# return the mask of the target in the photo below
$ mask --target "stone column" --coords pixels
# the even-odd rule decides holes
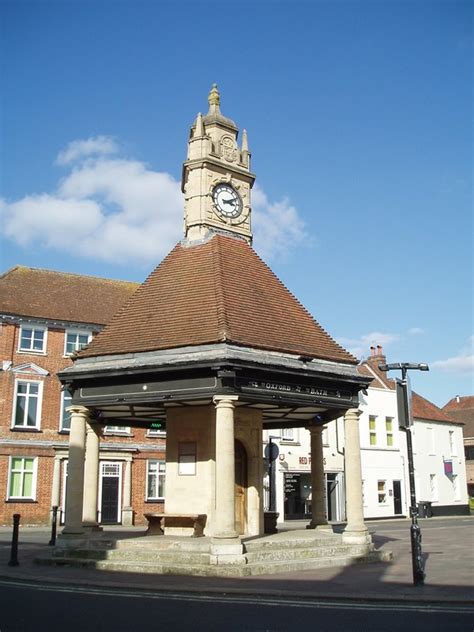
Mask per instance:
[[[53,479],[52,483],[51,504],[52,507],[60,505],[60,493],[61,471],[61,459],[59,456],[55,456],[54,458]]]
[[[225,539],[238,537],[235,527],[235,462],[234,429],[234,402],[239,398],[235,396],[214,396],[213,400],[216,407],[216,454],[215,477],[216,495],[214,537]]]
[[[97,518],[99,471],[100,433],[100,428],[87,422],[86,427],[86,446],[84,484],[83,513],[83,526],[89,529],[99,529]]]
[[[328,524],[326,516],[326,485],[325,478],[323,448],[322,436],[323,426],[309,427],[311,438],[311,474],[312,496],[312,517],[311,521],[307,526],[308,529],[323,529],[330,532],[333,528]]]
[[[132,467],[132,460],[130,456],[125,462],[124,485],[123,497],[122,520],[122,525],[127,526],[133,526],[133,510],[131,504]]]
[[[359,427],[358,421],[361,411],[354,409],[349,409],[344,416],[345,426],[345,476],[347,525],[343,533],[343,542],[351,544],[371,544],[371,538],[367,528],[364,522],[363,509],[362,484]]]
[[[66,535],[78,535],[84,533],[82,522],[83,510],[84,474],[86,423],[89,418],[89,410],[82,406],[72,406],[67,409],[71,416],[69,443],[69,453],[68,470],[66,490],[65,525],[62,533]]]

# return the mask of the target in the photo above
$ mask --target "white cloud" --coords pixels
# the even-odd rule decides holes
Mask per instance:
[[[418,327],[413,327],[408,330],[408,334],[412,336],[421,335],[425,333],[423,329]]]
[[[400,335],[397,334],[374,331],[363,335],[358,338],[353,338],[339,337],[337,341],[358,359],[369,355],[370,347],[380,345],[384,347],[400,340]]]
[[[442,371],[450,373],[456,373],[460,375],[468,376],[474,374],[474,355],[473,350],[474,336],[471,336],[467,347],[461,350],[457,356],[451,357],[444,360],[438,360],[430,363],[430,368],[439,369]]]
[[[93,155],[105,155],[117,153],[119,147],[113,138],[106,136],[89,137],[89,139],[77,140],[70,142],[66,149],[60,152],[56,159],[56,163],[60,165],[67,165],[77,160]]]
[[[254,245],[261,258],[270,259],[276,256],[284,256],[290,249],[303,241],[306,237],[305,226],[296,209],[287,198],[275,203],[270,202],[264,191],[256,184],[252,192],[252,228],[254,236]]]
[[[3,216],[0,229],[6,237],[24,247],[34,244],[98,260],[125,265],[132,263],[149,265],[159,261],[182,236],[183,198],[179,183],[170,174],[151,170],[142,162],[109,155],[118,151],[118,144],[109,137],[99,136],[94,138],[73,141],[58,155],[57,162],[69,167],[69,171],[59,183],[55,192],[26,196],[18,201],[8,202],[0,199],[0,210]],[[287,200],[272,204],[260,188],[256,187],[253,198],[255,209],[253,217],[257,247],[264,256],[280,255],[305,237],[304,226],[296,210]]]

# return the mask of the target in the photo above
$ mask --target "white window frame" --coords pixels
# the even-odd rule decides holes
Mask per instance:
[[[66,398],[70,401],[69,405],[72,405],[71,401],[72,397],[68,390],[64,390],[62,391],[61,392],[61,401],[60,420],[60,424],[59,428],[60,432],[65,432],[69,433],[70,431],[70,427],[65,429],[64,424],[65,402]],[[67,392],[69,395],[69,397],[66,396]]]
[[[427,439],[428,450],[428,454],[431,455],[436,455],[435,438],[434,431],[433,427],[427,427],[427,433],[428,441]]]
[[[43,395],[43,382],[38,380],[18,379],[15,381],[13,405],[12,410],[11,429],[18,430],[18,429],[25,430],[39,430],[41,426],[42,403]],[[18,386],[21,384],[33,384],[38,385],[36,416],[36,422],[34,426],[29,426],[25,424],[21,425],[16,425],[16,414],[18,401],[18,397],[24,395],[18,393]],[[28,398],[32,396],[28,393],[27,393]]]
[[[131,434],[131,427],[110,425],[106,425],[104,428],[104,434],[109,435],[113,435],[130,436]]]
[[[20,328],[18,342],[18,353],[40,354],[45,355],[47,347],[47,338],[48,330],[46,326],[33,324],[24,323],[20,325]],[[32,334],[31,345],[33,344],[34,336],[34,331],[41,331],[43,334],[43,343],[41,349],[34,349],[30,347],[22,347],[23,329],[28,329],[32,330]]]
[[[27,500],[35,501],[36,499],[37,481],[38,457],[15,455],[9,455],[7,488],[7,500],[18,501],[29,501]],[[10,491],[12,476],[12,459],[20,459],[33,461],[33,468],[32,491],[31,496],[11,496]],[[21,471],[22,477],[22,486],[23,488],[24,475],[25,471],[23,462],[23,466]]]
[[[149,502],[163,501],[165,497],[166,466],[166,461],[162,459],[148,459],[146,467],[146,485],[145,500]],[[158,492],[160,488],[160,479],[163,479],[162,488],[163,494],[162,496],[150,497],[149,486],[150,464],[157,464],[157,471],[154,473],[157,479],[156,488]],[[160,466],[163,466],[163,470],[160,469]]]
[[[461,500],[460,490],[459,485],[459,478],[457,474],[452,474],[450,478],[452,483],[453,489],[454,500],[457,501]]]
[[[327,426],[324,426],[322,430],[322,442],[323,446],[329,446],[329,431]]]
[[[394,418],[386,415],[385,420],[385,426],[386,444],[387,448],[391,448],[395,447],[394,442]],[[388,425],[390,422],[391,426],[390,430],[388,429]],[[389,437],[391,437],[391,444],[389,444]]]
[[[457,456],[456,441],[455,433],[454,430],[449,430],[448,433],[449,440],[450,452],[451,456]]]
[[[429,476],[430,493],[432,502],[437,502],[439,498],[438,487],[438,482],[436,473],[430,473]]]
[[[385,480],[378,480],[377,483],[378,505],[386,505],[387,503],[387,481]],[[382,483],[383,485],[383,490],[379,489],[379,484]]]
[[[377,447],[377,416],[375,415],[369,415],[369,446],[372,447]],[[371,421],[374,421],[374,427],[372,430],[371,427]],[[374,437],[374,442],[373,444],[371,440],[372,436]]]
[[[296,431],[295,433],[296,428],[283,428],[282,427],[280,436],[282,442],[288,442],[295,443],[297,440]]]
[[[64,356],[70,357],[74,353],[78,351],[84,346],[90,343],[92,336],[92,332],[89,330],[83,330],[71,328],[65,330],[64,343]],[[87,343],[81,346],[77,345],[79,344],[76,338],[75,347],[73,351],[67,351],[68,337],[69,334],[77,337],[81,335],[87,336]]]

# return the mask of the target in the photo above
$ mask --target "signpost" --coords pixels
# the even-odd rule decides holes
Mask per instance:
[[[421,531],[418,521],[418,509],[416,501],[415,483],[412,440],[411,427],[413,423],[411,401],[411,390],[407,373],[408,369],[415,369],[425,371],[429,370],[428,364],[396,363],[394,364],[380,364],[379,369],[384,372],[399,369],[402,373],[402,379],[396,379],[397,406],[398,410],[399,426],[401,430],[405,432],[407,441],[407,449],[410,491],[410,514],[412,521],[410,530],[411,534],[411,548],[412,558],[413,580],[414,585],[423,585],[425,577],[424,567],[421,544],[422,540]]]

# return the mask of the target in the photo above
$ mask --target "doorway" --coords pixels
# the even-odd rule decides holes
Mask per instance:
[[[241,442],[235,439],[235,528],[238,534],[245,534],[247,511],[247,455],[245,448]]]
[[[395,515],[402,514],[402,501],[401,484],[401,480],[393,480],[393,490],[394,512]]]
[[[100,491],[100,523],[105,524],[118,524],[122,521],[120,519],[121,493],[121,463],[105,462],[101,462],[101,468]]]

